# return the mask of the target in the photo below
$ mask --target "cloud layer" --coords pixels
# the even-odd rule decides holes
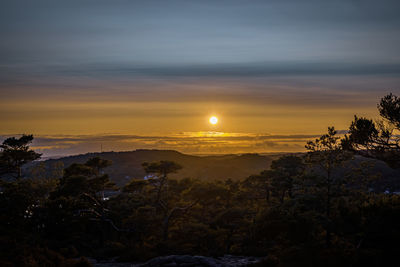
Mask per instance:
[[[91,152],[110,151],[125,151],[137,149],[160,149],[177,150],[184,153],[193,154],[214,154],[237,153],[254,153],[277,152],[295,152],[304,151],[304,146],[307,140],[316,138],[319,135],[280,135],[237,133],[207,132],[187,132],[168,136],[149,136],[127,135],[78,135],[56,136],[36,136],[32,147],[38,152],[43,153],[43,157],[70,155]],[[0,141],[4,140],[8,136],[1,136]]]
[[[390,92],[400,94],[400,34],[399,0],[329,1],[307,0],[261,1],[224,0],[184,1],[73,0],[58,2],[47,0],[4,0],[0,12],[0,120],[0,134],[32,133],[38,136],[86,135],[95,136],[106,133],[160,137],[158,141],[147,140],[149,146],[170,148],[173,144],[183,150],[192,151],[197,141],[183,137],[174,141],[167,139],[177,132],[217,131],[230,133],[241,132],[256,134],[272,133],[289,135],[299,133],[310,134],[323,132],[330,124],[342,129],[347,128],[354,114],[371,117],[377,116],[376,105],[380,98]],[[274,146],[278,141],[248,139],[249,148],[232,140],[217,139],[218,143],[199,143],[199,151],[219,150],[223,143],[228,151],[269,150],[285,150]],[[219,126],[212,128],[207,123],[209,115],[217,115],[221,118]],[[114,142],[139,148],[139,141],[119,141]],[[295,150],[294,142],[286,144],[294,146],[287,150]]]

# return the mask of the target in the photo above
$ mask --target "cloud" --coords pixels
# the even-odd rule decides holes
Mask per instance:
[[[41,66],[39,69],[37,64],[33,65],[13,66],[0,66],[0,84],[17,83],[23,80],[29,81],[33,79],[39,80],[38,77],[49,79],[49,82],[56,82],[62,78],[72,78],[119,81],[132,81],[151,78],[235,78],[311,76],[313,77],[324,76],[352,76],[375,75],[384,75],[395,76],[400,74],[400,64],[394,63],[355,63],[320,61],[283,61],[281,62],[266,62],[213,64],[169,65],[140,65],[121,63],[104,63],[72,65],[57,65]]]
[[[317,137],[319,135],[280,135],[237,133],[203,132],[187,132],[178,134],[166,136],[113,135],[80,135],[36,136],[32,145],[35,150],[44,154],[44,157],[55,156],[61,156],[91,152],[107,151],[124,151],[138,149],[168,149],[177,150],[184,153],[195,154],[238,153],[294,152],[304,151],[304,145],[306,141]],[[1,136],[0,141],[3,140],[9,136]]]
[[[213,70],[219,75],[267,75],[272,71],[255,67],[247,73],[227,67],[214,69],[198,67],[194,64],[210,63],[216,64],[237,62],[245,66],[246,62],[263,61],[282,61],[313,60],[327,62],[338,60],[357,63],[392,62],[399,63],[398,47],[400,40],[398,33],[400,19],[397,12],[400,6],[399,1],[393,0],[374,1],[370,0],[356,1],[342,0],[330,1],[304,0],[266,1],[257,0],[250,2],[237,0],[223,1],[135,1],[117,0],[113,1],[97,0],[80,1],[74,0],[58,3],[49,0],[21,1],[4,0],[0,12],[0,32],[3,38],[0,44],[0,54],[3,64],[13,65],[30,63],[34,65],[69,63],[73,66],[90,62],[117,62],[117,65],[127,63],[136,63],[136,67],[118,66],[112,69],[132,75],[137,71],[149,75],[192,75],[192,71],[197,71],[202,75],[207,75]],[[189,66],[187,70],[174,69],[173,64]],[[140,68],[141,64],[156,64],[155,68]],[[304,71],[322,72],[328,70],[324,68]],[[169,64],[172,69],[166,70],[159,66]],[[356,71],[369,72],[368,68]],[[292,72],[290,68],[283,71]],[[279,68],[274,72],[282,72]]]
[[[0,59],[0,134],[25,131],[37,133],[84,133],[125,132],[150,135],[160,129],[167,133],[186,130],[203,130],[201,117],[215,111],[224,116],[226,123],[223,131],[291,132],[317,132],[328,124],[344,128],[354,113],[373,118],[379,98],[390,92],[398,94],[400,77],[400,17],[398,13],[400,2],[395,0],[335,1],[301,0],[270,1],[254,0],[251,4],[242,0],[202,1],[180,1],[74,0],[59,2],[48,0],[4,0],[0,12]],[[198,143],[205,146],[199,150],[211,150],[223,141],[230,144],[238,141],[218,139],[218,143]],[[167,147],[178,141],[163,139],[156,144],[160,147]],[[246,150],[245,144],[234,143],[231,150]],[[179,143],[182,149],[193,149],[193,144]],[[269,145],[260,141],[260,150]],[[93,143],[88,149],[97,149],[98,145]]]

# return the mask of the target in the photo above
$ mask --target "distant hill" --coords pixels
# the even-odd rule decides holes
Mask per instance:
[[[256,174],[268,168],[273,160],[279,157],[279,154],[264,155],[254,154],[207,156],[197,156],[184,154],[173,150],[136,150],[128,152],[113,152],[93,153],[71,156],[55,159],[50,159],[45,161],[47,170],[57,162],[62,162],[66,168],[73,163],[85,163],[89,158],[96,157],[100,157],[104,159],[110,160],[114,163],[104,171],[110,175],[110,178],[119,185],[123,185],[132,178],[142,178],[146,175],[142,167],[142,162],[148,162],[164,160],[173,161],[184,167],[178,173],[170,175],[173,178],[183,178],[188,177],[209,180],[224,180],[230,178],[234,180],[245,178],[252,174]]]
[[[171,150],[136,150],[127,152],[115,152],[89,153],[42,161],[45,165],[46,169],[46,176],[50,176],[53,171],[53,166],[62,164],[60,166],[67,167],[74,163],[85,163],[89,158],[96,157],[100,157],[112,161],[112,165],[104,170],[117,185],[123,185],[133,178],[143,178],[145,173],[142,167],[142,162],[148,162],[164,160],[173,161],[179,164],[184,168],[177,173],[171,174],[171,178],[179,179],[187,177],[205,180],[225,180],[229,178],[233,180],[238,180],[246,178],[253,174],[257,174],[264,170],[269,169],[271,162],[275,159],[279,158],[283,154],[233,154],[213,156],[198,156],[185,154]],[[400,191],[400,170],[395,170],[388,167],[384,162],[357,156],[354,159],[335,172],[336,175],[344,175],[350,171],[358,169],[358,172],[366,172],[371,175],[383,176],[381,180],[375,184],[375,188],[380,191],[390,190],[396,191]],[[369,168],[363,167],[362,162],[367,162],[371,163]],[[30,174],[31,165],[24,171]]]

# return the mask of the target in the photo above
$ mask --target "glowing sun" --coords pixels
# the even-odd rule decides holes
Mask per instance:
[[[218,118],[214,116],[212,116],[211,118],[210,116],[209,122],[214,125],[218,123]]]

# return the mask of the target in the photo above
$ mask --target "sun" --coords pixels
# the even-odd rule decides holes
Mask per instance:
[[[218,122],[218,118],[214,116],[210,117],[209,121],[211,124],[216,125]]]

